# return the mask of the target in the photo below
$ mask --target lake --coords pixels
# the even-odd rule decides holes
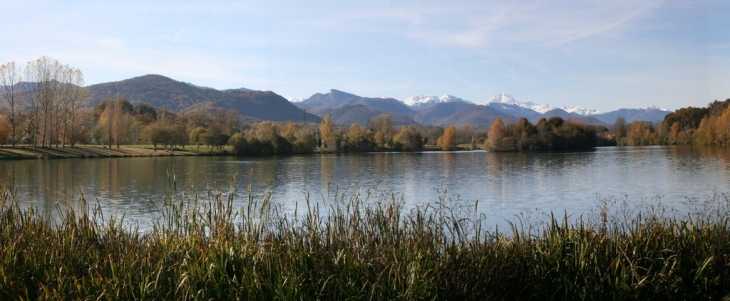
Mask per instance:
[[[440,198],[458,200],[471,206],[477,201],[477,211],[486,215],[492,224],[503,224],[521,213],[532,211],[566,213],[576,216],[587,212],[605,198],[628,199],[633,202],[657,202],[679,208],[687,198],[702,198],[717,192],[730,192],[730,151],[725,148],[679,146],[653,146],[649,147],[607,147],[588,152],[544,153],[490,153],[482,151],[401,153],[328,154],[267,157],[160,157],[81,159],[14,160],[0,161],[0,183],[12,183],[24,205],[33,205],[53,215],[58,202],[75,201],[82,193],[89,200],[96,200],[106,214],[125,214],[127,219],[145,220],[154,215],[153,203],[158,206],[170,192],[173,176],[179,191],[203,194],[209,187],[225,190],[234,177],[242,202],[246,200],[248,184],[257,198],[267,191],[273,193],[273,202],[290,209],[304,206],[307,196],[314,202],[331,199],[336,190],[347,195],[369,191],[395,193],[404,200],[407,207],[436,202]]]

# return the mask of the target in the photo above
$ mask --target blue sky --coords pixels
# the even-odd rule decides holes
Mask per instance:
[[[87,84],[116,81],[146,74],[159,74],[198,85],[222,89],[242,87],[273,91],[283,96],[304,98],[333,88],[364,96],[387,96],[402,100],[410,96],[451,94],[480,104],[497,93],[507,93],[524,102],[546,103],[556,106],[574,105],[607,111],[624,107],[639,108],[654,105],[674,110],[686,106],[706,106],[709,101],[730,99],[730,6],[723,1],[396,1],[140,1],[0,1],[0,64],[15,60],[19,65],[46,55],[83,71]]]

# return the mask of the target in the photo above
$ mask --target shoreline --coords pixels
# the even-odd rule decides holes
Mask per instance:
[[[83,146],[49,147],[17,146],[6,146],[0,147],[0,160],[41,159],[68,158],[103,158],[126,157],[146,157],[169,156],[218,156],[231,155],[227,150],[211,150],[207,148],[187,148],[183,149],[179,148],[154,150],[143,146],[122,146],[119,148],[114,147],[82,145]]]
[[[63,158],[106,158],[129,157],[148,157],[171,156],[236,156],[227,148],[220,150],[216,149],[212,150],[206,146],[201,148],[194,145],[188,145],[186,148],[162,149],[153,150],[152,146],[142,145],[131,145],[109,148],[105,145],[83,145],[60,147],[36,147],[25,145],[21,146],[4,146],[0,147],[0,160],[54,159]],[[476,146],[466,147],[462,146],[453,151],[463,151],[478,150],[482,148]],[[341,153],[343,152],[332,152],[321,150],[315,150],[309,154]],[[432,148],[423,148],[422,152],[437,151],[441,151],[440,149]],[[393,150],[382,150],[380,151],[368,151],[371,152],[388,152]],[[410,151],[398,151],[401,152],[412,152]]]

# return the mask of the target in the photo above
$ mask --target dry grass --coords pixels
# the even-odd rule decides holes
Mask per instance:
[[[712,209],[712,214],[693,214],[680,219],[637,207],[626,209],[621,202],[600,203],[597,213],[575,223],[550,217],[542,224],[526,228],[516,223],[507,235],[484,231],[482,218],[472,210],[472,204],[444,199],[437,203],[407,210],[398,195],[388,192],[366,191],[347,197],[337,192],[327,203],[312,203],[291,213],[271,204],[271,193],[258,200],[240,195],[235,190],[219,191],[212,189],[199,195],[178,192],[173,179],[170,194],[158,211],[159,217],[152,228],[142,231],[122,216],[108,216],[82,198],[78,206],[58,206],[63,218],[51,222],[33,209],[22,209],[9,186],[0,190],[0,300],[172,300],[227,300],[231,299],[254,300],[291,299],[326,300],[656,300],[722,300],[730,297],[730,203],[728,195],[718,194],[693,205]],[[243,207],[233,207],[243,197]]]

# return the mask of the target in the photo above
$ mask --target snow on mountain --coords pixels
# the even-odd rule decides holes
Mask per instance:
[[[564,106],[560,108],[566,111],[566,112],[573,113],[584,116],[591,115],[601,114],[602,112],[598,110],[591,109],[587,109],[582,107],[576,106]]]
[[[538,104],[531,102],[520,102],[510,95],[502,93],[493,96],[488,100],[487,104],[492,103],[498,103],[514,105],[524,108],[530,109],[539,113],[543,114],[552,110],[557,109],[561,109],[567,112],[581,115],[585,116],[589,115],[600,114],[601,112],[597,110],[587,109],[577,106],[572,106],[554,107],[548,104]]]
[[[646,111],[655,110],[668,112],[672,112],[669,109],[663,108],[658,107],[654,105],[650,105],[645,109]]]
[[[536,104],[532,102],[518,102],[515,98],[509,95],[502,93],[493,96],[488,100],[487,104],[492,103],[498,103],[514,105],[524,108],[530,109],[543,114],[556,108],[549,105],[541,104]]]
[[[299,98],[290,96],[284,97],[286,99],[290,102],[302,102],[303,100],[303,98]]]
[[[469,103],[473,103],[464,99],[454,96],[446,94],[441,96],[421,95],[407,98],[403,102],[407,105],[413,108],[420,109],[426,108],[434,105],[439,103],[456,102]]]

